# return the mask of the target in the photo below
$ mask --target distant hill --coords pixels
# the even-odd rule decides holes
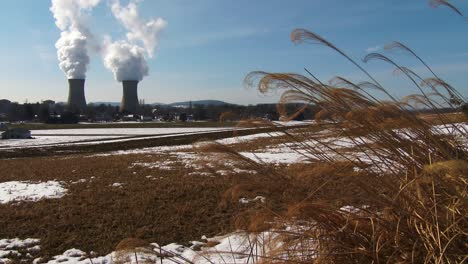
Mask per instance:
[[[193,105],[213,105],[217,106],[229,104],[227,105],[233,105],[231,104],[223,101],[215,100],[198,100],[196,101],[190,101],[178,102],[169,104],[170,106],[177,107],[187,107],[191,104],[190,103]]]
[[[120,102],[90,102],[90,104],[97,105],[102,105],[100,104],[115,106],[120,106]]]
[[[193,106],[196,105],[214,105],[216,106],[229,104],[227,105],[233,105],[231,104],[223,101],[217,100],[199,100],[195,101],[190,101],[178,102],[167,104],[161,103],[155,102],[157,103],[149,103],[149,105],[156,106],[165,106],[163,105],[174,107],[189,107],[191,102]],[[90,102],[91,104],[98,105],[102,104],[114,106],[120,106],[120,102],[103,102],[99,101],[97,102]]]
[[[120,106],[121,103],[119,102],[90,102],[90,104],[97,105],[105,104],[106,105],[116,106]],[[149,105],[157,106],[160,105],[167,105],[163,103],[150,103]]]

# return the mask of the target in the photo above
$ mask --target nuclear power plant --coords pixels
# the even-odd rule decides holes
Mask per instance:
[[[138,86],[138,81],[132,80],[124,80],[123,82],[122,80],[123,90],[123,95],[121,103],[120,110],[123,113],[135,114],[137,112],[139,103],[138,100],[137,90]]]
[[[113,17],[127,30],[126,39],[115,40],[105,37],[99,45],[99,52],[102,57],[105,67],[113,73],[115,80],[123,84],[123,95],[119,111],[125,115],[137,114],[140,109],[137,91],[139,82],[149,75],[149,70],[147,59],[153,57],[159,42],[159,35],[168,23],[162,18],[152,18],[148,20],[139,17],[138,6],[139,1],[131,1],[126,5],[121,5],[120,1],[112,1],[110,7]],[[53,14],[56,25],[60,31],[60,36],[55,44],[60,69],[64,72],[67,77],[69,84],[68,109],[74,113],[78,113],[84,118],[84,111],[87,107],[84,90],[86,75],[90,61],[89,50],[93,50],[97,43],[87,19],[93,8],[99,5],[100,0],[94,1],[78,1],[52,0],[50,10]],[[142,32],[145,34],[136,34]]]
[[[121,103],[120,108],[120,112],[125,113],[131,114],[135,114],[138,110],[139,105],[138,96],[137,90],[139,81],[133,80],[122,80],[123,94]],[[67,106],[69,110],[74,111],[84,111],[87,105],[86,102],[84,89],[85,83],[85,79],[68,79],[69,87],[69,93]]]
[[[83,79],[68,79],[69,86],[68,107],[71,110],[77,110],[82,111],[86,109],[86,102],[84,90],[85,80]]]

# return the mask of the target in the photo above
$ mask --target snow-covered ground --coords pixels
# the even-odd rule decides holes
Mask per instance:
[[[241,233],[236,233],[208,240],[220,242],[216,246],[197,252],[196,247],[203,246],[204,242],[193,242],[193,247],[186,247],[176,244],[172,244],[160,247],[156,244],[142,252],[137,250],[135,258],[135,250],[130,253],[113,252],[106,256],[99,257],[91,256],[77,249],[71,249],[56,257],[48,263],[83,264],[110,264],[120,257],[126,259],[123,263],[143,263],[145,259],[155,263],[161,263],[157,254],[162,252],[165,257],[162,263],[178,263],[170,259],[177,259],[181,263],[186,263],[190,261],[194,263],[252,263],[250,254],[253,240],[251,236]],[[166,170],[179,169],[181,165],[191,170],[191,175],[214,175],[211,173],[207,174],[203,166],[217,169],[216,173],[222,174],[229,173],[257,173],[231,160],[213,157],[206,153],[201,154],[194,150],[192,145],[180,145],[129,150],[93,155],[97,156],[139,154],[156,154],[167,155],[167,158],[161,161],[149,162],[136,162],[131,165]],[[291,164],[301,162],[307,162],[307,158],[313,158],[310,153],[304,151],[303,144],[312,146],[327,155],[333,155],[328,148],[322,146],[314,140],[309,139],[300,143],[291,142],[291,143],[274,144],[247,152],[240,152],[241,155],[258,162],[273,164]],[[40,199],[62,197],[66,191],[60,183],[56,182],[35,183],[21,182],[6,182],[0,184],[0,203],[6,203],[16,201],[36,201]],[[334,148],[343,149],[353,148],[358,145],[373,142],[363,138],[357,138],[353,140],[348,138],[336,137],[320,138],[321,142]],[[282,132],[274,132],[243,136],[218,140],[215,142],[227,145],[252,142],[257,139],[284,136]],[[17,256],[19,251],[9,252],[16,248],[7,244],[21,243],[21,240],[5,240],[0,240],[0,263],[5,262],[9,255]],[[245,205],[252,202],[263,202],[269,197],[242,197],[238,202]],[[264,241],[255,245],[257,252],[268,252],[272,248],[266,248]],[[433,130],[443,133],[452,133],[454,128],[437,126]],[[372,158],[370,154],[360,153],[360,159],[364,160]],[[357,209],[345,206],[340,209],[344,212],[352,212]],[[119,182],[110,185],[114,188],[126,188]],[[468,123],[458,124],[461,129],[468,129]],[[224,169],[213,165],[217,162],[223,162]],[[271,232],[263,234],[266,239],[271,241]],[[38,242],[34,240],[30,247],[39,247]],[[23,248],[30,248],[29,243]],[[38,258],[35,263],[41,263]],[[463,139],[467,144],[467,138]],[[220,155],[218,152],[212,155]],[[353,153],[349,155],[357,155]]]
[[[192,145],[178,145],[176,146],[165,146],[155,147],[136,149],[117,151],[107,153],[91,155],[94,156],[106,156],[119,155],[142,154],[167,153],[188,150],[194,149]],[[236,144],[243,143],[247,143],[257,139],[262,138],[279,137],[285,134],[281,132],[273,132],[271,133],[262,133],[243,136],[238,136],[217,140],[215,142],[226,145]]]
[[[17,140],[13,139],[7,140],[0,140],[0,150],[4,150],[31,147],[42,147],[60,145],[66,145],[99,144],[103,142],[109,143],[116,142],[128,141],[137,139],[132,137],[138,137],[138,139],[152,139],[172,135],[199,134],[215,132],[242,130],[249,128],[233,127],[180,127],[178,128],[88,128],[66,129],[34,130],[31,131],[33,139],[27,140]],[[289,121],[291,122],[276,122],[276,126],[294,126],[311,124],[307,122]],[[231,140],[237,140],[235,137]]]
[[[38,245],[40,241],[39,239],[32,239],[30,238],[22,240],[17,238],[12,239],[0,239],[0,263],[8,263],[11,257],[20,257],[30,258],[33,256],[30,254],[40,251],[40,246]],[[21,253],[25,251],[27,253]]]
[[[53,181],[42,182],[36,183],[32,182],[11,181],[0,183],[0,204],[4,204],[12,202],[31,201],[37,201],[43,199],[61,198],[66,193],[66,189],[62,185],[61,183]]]
[[[18,139],[0,140],[0,149],[21,148],[27,147],[42,146],[61,144],[75,142],[80,142],[93,140],[104,140],[116,138],[120,138],[117,136],[75,136],[77,135],[71,136],[55,136],[51,135],[49,136],[34,136],[34,139]]]
[[[299,240],[295,243],[290,241],[291,252],[284,249],[284,244],[281,240],[281,235],[285,231],[294,233],[303,227],[287,227],[283,230],[261,232],[256,234],[249,234],[241,231],[211,238],[204,236],[198,241],[191,241],[188,246],[173,243],[163,246],[153,243],[143,247],[130,248],[112,252],[105,256],[97,256],[92,252],[87,253],[78,249],[70,249],[46,262],[40,257],[32,258],[28,252],[35,252],[34,256],[40,256],[40,241],[36,239],[8,239],[0,240],[0,250],[9,249],[11,254],[3,254],[3,261],[8,264],[8,256],[15,256],[23,261],[31,261],[36,264],[103,264],[124,263],[128,264],[145,263],[160,263],[164,264],[185,263],[207,264],[230,263],[242,264],[259,263],[263,260],[268,259],[286,260],[291,256],[298,257],[297,252],[305,253],[308,257],[316,255],[313,241]],[[27,253],[19,253],[19,249]],[[0,254],[0,264],[2,259]]]
[[[218,140],[216,140],[216,142],[222,144],[227,145],[243,143],[247,143],[254,140],[262,138],[268,138],[284,136],[285,134],[282,132],[273,132],[269,133],[262,133],[244,136],[240,136],[227,138]]]
[[[315,159],[321,159],[316,155],[326,155],[329,157],[354,160],[359,158],[360,160],[378,164],[383,161],[375,158],[375,153],[370,153],[366,147],[361,151],[354,151],[361,145],[374,143],[373,141],[364,137],[351,138],[343,137],[322,137],[323,131],[314,136],[320,136],[316,140],[310,139],[300,142],[294,142],[274,144],[255,150],[240,152],[241,155],[256,162],[270,164],[286,164],[303,163]],[[115,152],[103,155],[139,154],[166,153],[169,157],[168,159],[151,163],[135,163],[134,166],[140,166],[165,170],[169,170],[178,168],[182,162],[185,168],[189,168],[194,170],[193,174],[199,174],[203,167],[214,168],[220,168],[214,164],[219,160],[223,160],[224,165],[231,173],[240,172],[246,172],[253,173],[255,172],[239,168],[239,165],[229,159],[222,159],[219,153],[212,154],[206,153],[201,154],[193,151],[193,146],[189,145],[184,146],[164,147],[148,148]],[[263,133],[252,135],[228,138],[214,141],[218,143],[227,145],[243,143],[246,144],[260,138],[271,138],[283,136],[283,132],[275,132],[273,133]],[[438,133],[452,133],[457,135],[453,128],[454,124],[447,127],[434,126],[434,130]],[[456,124],[461,129],[468,129],[468,123]],[[468,145],[468,139],[461,138],[460,141]],[[306,148],[314,148],[313,153],[309,152]],[[339,150],[343,152],[339,154],[333,150]],[[221,174],[227,174],[223,171],[217,171]]]
[[[99,128],[67,129],[43,130],[35,130],[31,131],[33,137],[40,135],[90,135],[111,136],[113,135],[122,136],[154,135],[186,133],[197,132],[220,131],[228,130],[232,130],[233,128],[226,127],[222,128],[218,127],[185,127],[183,128]]]
[[[12,149],[30,147],[40,147],[66,145],[99,144],[104,142],[109,143],[136,140],[130,137],[139,137],[136,139],[150,139],[172,135],[194,134],[203,133],[227,131],[231,131],[237,128],[220,128],[214,127],[212,128],[123,128],[113,129],[109,128],[95,129],[69,129],[47,130],[33,130],[32,135],[33,139],[18,140],[18,139],[0,140],[0,150]]]
[[[160,246],[155,242],[146,247],[113,252],[105,256],[96,257],[88,254],[78,249],[70,249],[59,255],[53,257],[51,261],[45,262],[39,257],[33,260],[33,263],[62,264],[101,264],[124,263],[161,263],[165,264],[182,263],[195,263],[199,264],[218,263],[234,263],[241,264],[254,263],[252,258],[260,259],[267,256],[279,245],[273,241],[277,234],[270,232],[265,232],[255,236],[241,232],[237,232],[228,235],[211,238],[201,237],[203,242],[197,241],[192,241],[190,247],[183,246],[175,243],[164,246]],[[9,263],[12,256],[24,261],[32,261],[32,254],[40,257],[40,240],[30,238],[22,240],[16,238],[14,239],[4,239],[0,240],[0,263]],[[215,245],[209,247],[208,244]]]
[[[296,121],[292,120],[290,121],[273,121],[272,123],[278,126],[298,126],[306,124],[314,124],[317,122],[313,120]]]

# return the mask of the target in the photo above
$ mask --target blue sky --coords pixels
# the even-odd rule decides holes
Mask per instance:
[[[205,99],[218,99],[233,103],[248,104],[275,102],[278,95],[264,96],[243,87],[243,80],[248,72],[255,70],[304,73],[303,67],[307,68],[325,80],[339,74],[357,81],[366,79],[346,61],[324,47],[312,45],[293,45],[288,37],[293,28],[306,28],[323,36],[359,61],[369,51],[376,50],[390,41],[397,40],[407,44],[429,63],[437,73],[467,96],[468,88],[466,81],[468,74],[468,23],[447,8],[432,9],[426,0],[289,0],[147,0],[140,3],[141,16],[145,18],[162,17],[168,22],[154,58],[149,60],[150,74],[140,83],[139,96],[147,102],[168,102]],[[49,10],[50,0],[16,0],[3,2],[0,12],[0,58],[0,97],[20,102],[35,102],[46,98],[65,102],[68,92],[66,77],[58,66],[54,45],[60,33]],[[91,54],[91,63],[87,75],[86,96],[88,101],[119,101],[121,97],[121,87],[105,67],[99,54]],[[105,34],[111,34],[115,39],[124,38],[125,30],[113,18],[106,0],[102,0],[100,5],[94,9],[90,27],[98,40]],[[365,66],[397,96],[403,96],[416,90],[401,77],[392,75],[393,69],[384,63],[375,61]],[[398,61],[425,76],[430,76],[417,62],[404,55],[396,53],[391,55]],[[452,2],[468,15],[468,0],[453,0]]]

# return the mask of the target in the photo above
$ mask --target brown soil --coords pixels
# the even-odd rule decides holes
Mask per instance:
[[[231,217],[242,208],[235,203],[219,207],[223,193],[234,184],[249,178],[245,175],[227,176],[187,176],[190,170],[182,168],[177,171],[170,171],[140,167],[132,167],[133,162],[149,162],[166,158],[162,155],[123,155],[121,156],[95,157],[75,156],[67,157],[31,158],[4,160],[0,161],[0,182],[11,181],[40,181],[55,180],[63,182],[68,190],[67,194],[59,199],[49,199],[36,202],[28,202],[0,205],[0,238],[40,238],[42,248],[40,255],[48,257],[63,253],[66,249],[77,248],[88,252],[93,251],[102,256],[114,250],[121,240],[131,237],[161,244],[176,242],[183,243],[192,240],[199,240],[202,235],[211,236],[232,230]],[[112,187],[112,183],[123,183],[123,188]],[[74,183],[81,179],[87,181]]]

